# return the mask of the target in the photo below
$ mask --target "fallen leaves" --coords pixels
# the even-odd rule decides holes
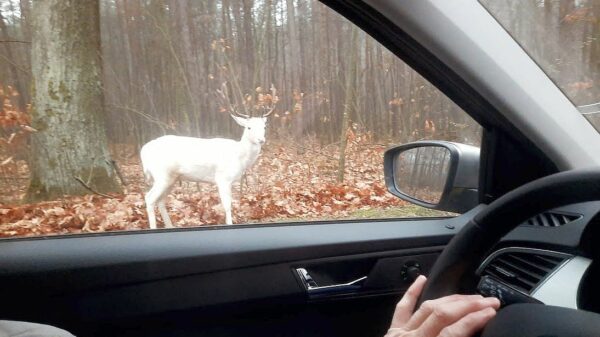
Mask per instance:
[[[258,223],[323,219],[335,219],[352,218],[352,212],[367,209],[396,207],[404,203],[388,193],[383,183],[383,159],[384,145],[370,144],[370,137],[358,134],[349,144],[347,151],[346,181],[341,184],[336,182],[337,165],[336,160],[338,148],[334,146],[321,146],[313,140],[303,144],[304,151],[300,153],[287,147],[285,142],[271,142],[265,146],[259,159],[240,184],[234,185],[234,198],[233,207],[234,223]],[[64,198],[60,200],[31,204],[12,205],[0,203],[0,237],[7,237],[129,230],[148,228],[143,194],[147,190],[138,160],[118,161],[127,182],[126,193],[108,198],[97,195]],[[167,208],[175,226],[182,227],[212,225],[224,223],[224,215],[215,185],[181,182],[176,184],[167,200]]]

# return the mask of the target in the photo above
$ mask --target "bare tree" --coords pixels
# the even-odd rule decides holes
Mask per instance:
[[[20,109],[24,110],[26,106],[25,96],[26,92],[25,93],[23,82],[16,65],[16,59],[14,56],[12,44],[14,44],[9,41],[14,41],[10,36],[8,32],[7,26],[4,17],[0,10],[0,40],[5,41],[0,44],[7,58],[10,62],[8,68],[10,72],[12,82],[15,88],[19,94],[17,97],[17,102]]]
[[[100,56],[99,1],[59,0],[36,1],[33,7],[32,19],[33,23],[32,67],[34,91],[33,100],[33,126],[38,132],[33,135],[33,157],[31,165],[31,181],[28,192],[28,200],[50,199],[65,194],[86,194],[92,190],[100,193],[120,191],[120,187],[112,174],[111,161],[107,148],[104,120],[104,107],[102,85],[102,70]]]
[[[350,115],[351,115],[356,97],[355,89],[356,73],[357,72],[356,65],[356,61],[358,54],[358,35],[357,28],[353,27],[352,30],[350,59],[348,61],[348,71],[344,87],[345,87],[345,101],[340,136],[340,150],[338,164],[338,169],[337,182],[344,182],[346,149],[348,140],[347,131],[350,126]]]

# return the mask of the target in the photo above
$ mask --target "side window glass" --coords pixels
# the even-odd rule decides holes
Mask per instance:
[[[584,117],[600,132],[600,95],[598,81],[600,49],[600,41],[597,37],[600,32],[598,21],[600,14],[600,0],[539,0],[526,2],[510,0],[497,1],[481,0],[479,1],[506,30],[573,103]]]
[[[388,193],[383,178],[383,153],[388,146],[422,140],[445,140],[478,146],[482,130],[464,111],[384,47],[336,12],[314,0],[265,0],[142,1],[106,0],[79,2],[74,6],[52,5],[55,1],[11,0],[0,5],[0,33],[5,41],[0,62],[0,237],[35,236],[158,228],[303,221],[452,216],[409,204]]]

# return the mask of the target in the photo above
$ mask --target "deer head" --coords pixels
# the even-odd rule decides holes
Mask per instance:
[[[256,100],[249,96],[243,100],[242,109],[247,113],[241,113],[236,105],[231,103],[229,97],[226,83],[223,83],[221,89],[216,90],[221,100],[222,109],[225,109],[236,122],[236,123],[244,128],[244,132],[241,138],[247,140],[254,144],[261,145],[265,143],[265,131],[267,123],[267,117],[272,114],[275,109],[277,101],[276,91],[275,87],[271,84],[271,94],[264,95],[258,90],[258,96]],[[246,112],[255,111],[262,115],[259,117],[253,117]]]

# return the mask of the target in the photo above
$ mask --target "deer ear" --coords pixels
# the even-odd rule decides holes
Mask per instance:
[[[230,115],[236,122],[239,125],[243,127],[246,127],[247,125],[247,119],[245,119],[245,118],[232,115]]]

